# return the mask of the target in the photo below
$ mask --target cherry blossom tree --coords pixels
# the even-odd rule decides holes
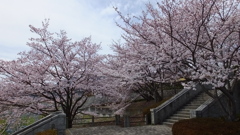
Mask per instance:
[[[106,91],[100,95],[102,95],[108,98],[108,103],[105,104],[115,112],[115,114],[123,114],[125,109],[134,99],[138,97],[137,95],[132,95],[132,83],[128,71],[123,67],[125,62],[127,62],[123,59],[120,59],[114,55],[108,55],[105,59],[101,66],[100,72],[99,76],[103,76],[97,81],[99,81],[97,84],[100,91]]]
[[[79,109],[85,104],[89,96],[93,95],[96,89],[93,84],[97,79],[97,71],[98,65],[102,60],[103,57],[96,52],[100,49],[100,45],[91,42],[91,38],[90,37],[82,39],[81,41],[73,42],[67,36],[66,31],[60,31],[60,33],[52,33],[48,31],[49,20],[45,20],[42,24],[42,28],[37,28],[30,25],[31,32],[37,34],[39,38],[31,38],[27,44],[31,49],[29,52],[20,52],[20,58],[12,61],[1,61],[1,66],[0,68],[5,87],[1,91],[0,99],[4,104],[21,110],[27,112],[31,112],[37,114],[49,114],[49,113],[61,110],[65,113],[68,119],[67,123],[70,129],[74,118],[79,112]]]
[[[133,85],[132,90],[135,92],[140,94],[144,99],[149,100],[153,100],[153,99],[157,102],[162,100],[163,92],[163,86],[170,86],[174,84],[180,84],[172,75],[177,73],[176,67],[168,65],[161,64],[161,60],[165,60],[161,57],[159,57],[159,51],[161,51],[159,47],[154,45],[149,47],[149,43],[143,39],[145,38],[141,39],[141,35],[138,37],[134,30],[130,30],[132,29],[128,21],[130,21],[130,18],[126,18],[122,16],[120,12],[118,12],[120,16],[126,24],[126,28],[119,25],[122,29],[126,31],[129,35],[123,35],[123,37],[127,42],[123,44],[119,43],[112,44],[113,51],[116,53],[116,57],[119,57],[119,59],[125,59],[125,62],[121,64],[123,64],[123,71],[128,71],[127,75],[128,75]],[[143,26],[139,26],[139,28],[143,28]],[[145,29],[142,31],[146,31]],[[134,26],[135,28],[135,23]]]
[[[149,54],[150,61],[155,63],[152,66],[155,71],[160,70],[166,72],[168,76],[161,78],[160,82],[169,82],[179,80],[180,78],[184,78],[188,81],[187,86],[193,87],[197,84],[202,84],[202,86],[211,85],[211,89],[221,91],[226,97],[225,103],[228,104],[223,106],[223,110],[227,113],[228,120],[235,120],[237,111],[239,107],[239,102],[234,98],[239,91],[240,73],[239,65],[240,61],[240,4],[238,0],[231,0],[227,1],[223,0],[164,0],[154,5],[150,4],[146,4],[147,10],[142,12],[142,16],[124,16],[118,11],[119,15],[122,19],[125,25],[117,25],[125,31],[123,37],[127,43],[127,47],[141,49],[137,54]],[[217,94],[214,95],[207,91],[209,95],[217,98]],[[156,79],[152,77],[148,79]]]
[[[152,60],[150,59],[153,57],[148,57],[146,56],[150,53],[144,54],[148,51],[145,50],[148,48],[136,48],[134,47],[136,46],[116,44],[118,43],[112,45],[112,47],[115,53],[116,53],[115,57],[118,57],[119,60],[115,62],[117,62],[121,60],[125,62],[120,63],[122,64],[121,68],[123,69],[117,69],[118,72],[122,70],[121,74],[125,74],[125,76],[129,76],[126,78],[128,78],[127,82],[132,85],[131,86],[131,91],[132,91],[139,94],[145,99],[148,101],[155,99],[157,102],[163,99],[162,98],[161,96],[158,92],[159,88],[159,84],[156,80],[160,77],[159,75],[153,66],[154,64]],[[150,79],[150,78],[154,78],[155,79]]]

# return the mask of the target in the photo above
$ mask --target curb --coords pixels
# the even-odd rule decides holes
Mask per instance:
[[[73,135],[69,129],[66,129],[66,135]]]

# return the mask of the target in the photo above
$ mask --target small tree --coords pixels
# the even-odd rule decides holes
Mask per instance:
[[[9,61],[1,61],[1,74],[3,77],[4,82],[6,86],[4,89],[1,89],[1,95],[0,99],[7,105],[20,108],[25,111],[40,114],[48,114],[52,112],[63,110],[69,120],[67,122],[70,129],[74,118],[79,112],[79,109],[83,107],[89,96],[93,95],[95,89],[93,83],[97,80],[96,74],[98,63],[102,60],[102,56],[98,55],[97,52],[100,48],[100,46],[91,42],[91,38],[89,37],[77,42],[72,42],[68,39],[65,31],[60,31],[60,33],[51,33],[47,30],[49,23],[48,19],[42,23],[43,28],[37,28],[30,26],[32,32],[38,35],[40,38],[31,38],[27,45],[30,46],[31,50],[27,52],[20,52],[20,56],[17,60]]]

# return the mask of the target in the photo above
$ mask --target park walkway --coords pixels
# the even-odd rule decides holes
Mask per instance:
[[[124,128],[119,126],[103,126],[91,127],[79,128],[75,128],[67,129],[66,134],[67,135],[172,135],[171,128],[167,126],[163,125],[147,125],[145,126],[127,127]]]

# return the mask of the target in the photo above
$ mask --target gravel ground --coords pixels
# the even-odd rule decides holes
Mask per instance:
[[[67,129],[66,133],[68,134],[66,135],[172,135],[171,128],[167,126],[163,125],[149,125],[145,126],[127,127],[124,128],[119,126],[101,126],[93,127],[79,128],[75,128]]]

